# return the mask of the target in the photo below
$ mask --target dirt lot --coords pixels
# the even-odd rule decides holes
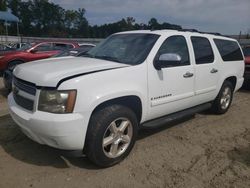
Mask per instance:
[[[250,91],[242,90],[235,95],[234,102],[229,112],[225,115],[219,116],[203,113],[166,127],[160,130],[153,130],[141,131],[136,145],[129,157],[119,165],[106,169],[98,169],[85,158],[74,158],[62,157],[59,152],[45,146],[40,145],[30,140],[22,134],[8,115],[0,116],[0,187],[4,188],[19,187],[17,188],[30,187],[37,187],[41,188],[48,187],[58,188],[69,187],[174,187],[196,188],[207,187],[216,188],[229,187],[250,188]],[[5,90],[0,89],[0,108],[2,112],[6,105],[5,97],[1,96]]]

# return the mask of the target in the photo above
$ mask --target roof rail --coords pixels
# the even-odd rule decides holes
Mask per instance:
[[[205,32],[194,29],[174,29],[170,28],[166,30],[182,31],[185,32],[193,32],[203,34],[209,34],[213,35],[226,37],[231,38],[231,37],[224,35],[220,34],[222,33],[214,32]],[[150,30],[153,31],[155,30]]]
[[[215,32],[207,32],[199,31],[195,29],[178,29],[178,31],[182,31],[186,32],[184,31],[189,32],[194,32],[202,34],[208,34],[220,36],[228,37],[230,36],[222,35],[221,33]]]
[[[198,30],[194,29],[178,29],[178,31],[191,32],[200,32]]]

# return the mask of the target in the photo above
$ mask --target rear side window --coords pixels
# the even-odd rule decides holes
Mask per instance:
[[[210,43],[208,39],[203,37],[191,37],[191,39],[194,51],[195,56],[196,64],[202,64],[213,63],[214,59],[214,56],[212,48]]]
[[[73,45],[69,44],[59,43],[55,43],[54,45],[54,49],[57,50],[64,50],[73,48]]]
[[[38,52],[43,51],[49,51],[53,50],[52,47],[51,43],[43,43],[41,44],[35,48]]]
[[[241,51],[239,46],[237,42],[233,41],[218,39],[214,39],[214,41],[216,45],[223,60],[224,61],[236,61],[243,60],[242,52]]]

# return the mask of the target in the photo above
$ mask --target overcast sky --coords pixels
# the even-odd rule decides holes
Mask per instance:
[[[137,23],[147,23],[151,17],[155,17],[160,22],[167,22],[180,25],[185,28],[194,28],[202,31],[219,32],[226,34],[239,34],[240,30],[243,33],[250,32],[250,0],[50,0],[53,2],[60,5],[64,8],[69,9],[86,8],[86,17],[91,25],[97,24],[110,23],[114,22],[126,17],[131,16],[135,18]]]

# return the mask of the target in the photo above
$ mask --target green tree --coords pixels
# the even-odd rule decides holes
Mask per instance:
[[[12,14],[13,14],[17,16],[21,14],[19,14],[20,9],[20,5],[22,4],[21,0],[8,0],[8,4],[7,2],[8,6],[9,9],[10,7]]]
[[[6,11],[7,7],[7,5],[6,0],[0,0],[0,11]]]
[[[76,18],[76,27],[78,31],[80,37],[81,36],[88,37],[89,35],[89,25],[87,19],[85,18],[85,14],[86,12],[84,8],[79,8],[77,12],[76,13],[77,17]]]
[[[151,29],[160,29],[160,25],[157,20],[156,18],[151,18],[149,22],[148,23],[148,27]]]

